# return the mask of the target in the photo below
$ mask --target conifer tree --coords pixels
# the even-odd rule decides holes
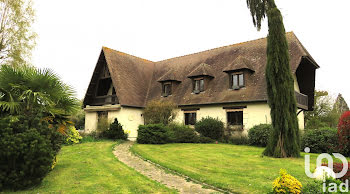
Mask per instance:
[[[273,129],[267,146],[263,154],[268,156],[279,157],[300,157],[300,144],[298,122],[296,113],[297,109],[294,91],[294,82],[290,67],[289,60],[288,44],[285,33],[285,30],[281,13],[273,0],[247,0],[247,4],[253,18],[253,22],[259,31],[261,27],[261,22],[267,15],[269,32],[267,39],[267,55],[266,76],[268,100],[271,111],[271,116]]]
[[[333,109],[334,112],[340,115],[347,111],[349,111],[349,108],[345,100],[342,96],[343,95],[339,93],[337,98],[334,104]]]

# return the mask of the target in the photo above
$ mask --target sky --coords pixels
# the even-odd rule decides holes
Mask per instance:
[[[162,0],[60,0],[34,0],[34,8],[36,12],[36,19],[32,29],[38,34],[37,45],[33,52],[32,63],[36,67],[53,69],[62,79],[66,83],[72,86],[76,90],[78,99],[83,99],[88,86],[102,47],[104,46],[149,60],[156,61],[184,55],[259,38],[266,37],[268,30],[266,21],[262,24],[262,29],[258,32],[253,24],[252,19],[246,5],[246,0],[178,0],[174,1]],[[350,33],[348,9],[350,5],[350,0],[275,0],[283,15],[286,31],[293,31],[321,68],[316,71],[316,90],[327,90],[335,98],[340,92],[349,104],[350,102],[350,75],[350,63],[349,58]]]

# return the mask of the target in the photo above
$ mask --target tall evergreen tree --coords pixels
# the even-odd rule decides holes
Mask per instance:
[[[337,98],[333,107],[333,111],[338,114],[340,115],[345,112],[350,110],[349,109],[349,108],[345,100],[340,93],[339,93]]]
[[[267,55],[266,76],[268,100],[271,111],[271,115],[273,130],[266,148],[263,154],[268,156],[279,157],[300,157],[300,144],[298,122],[296,113],[297,109],[294,91],[294,82],[290,67],[289,60],[288,44],[285,33],[285,30],[281,13],[273,0],[247,0],[247,4],[253,18],[253,22],[259,31],[260,29],[262,21],[267,15],[269,31],[267,39]]]

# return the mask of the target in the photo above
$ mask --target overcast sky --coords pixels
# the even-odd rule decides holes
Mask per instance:
[[[156,61],[250,40],[267,36],[267,23],[265,22],[260,32],[254,28],[250,14],[246,6],[246,0],[176,0],[172,1],[162,0],[123,0],[34,0],[34,6],[36,13],[36,21],[33,27],[38,34],[37,45],[34,51],[32,63],[38,67],[44,67],[53,69],[66,82],[75,88],[80,99],[84,96],[102,47],[104,46],[150,60]],[[316,89],[328,90],[334,97],[341,92],[349,104],[350,102],[350,67],[349,57],[350,33],[348,9],[350,5],[350,0],[275,0],[283,15],[286,31],[293,31],[302,43],[321,67],[316,73]]]

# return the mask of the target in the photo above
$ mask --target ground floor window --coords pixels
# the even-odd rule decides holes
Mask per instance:
[[[236,125],[236,126],[238,125],[243,126],[243,111],[231,111],[233,112],[229,111],[231,112],[227,112],[227,121],[228,125]]]
[[[196,112],[187,112],[183,113],[185,114],[185,125],[195,125],[196,121]]]

